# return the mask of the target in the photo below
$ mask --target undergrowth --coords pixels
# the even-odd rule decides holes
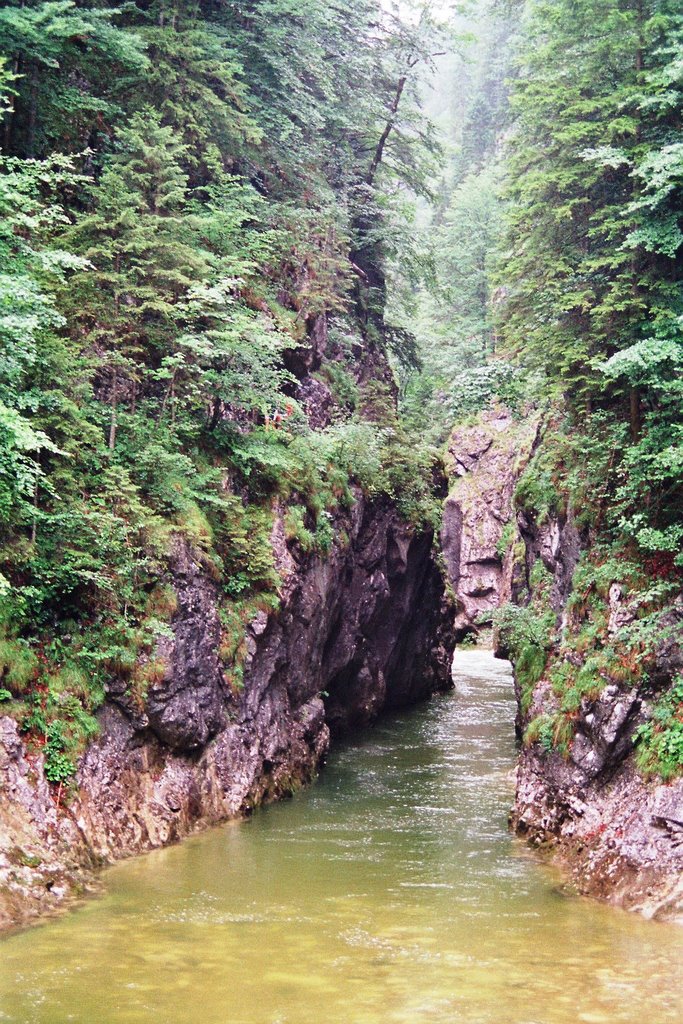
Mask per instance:
[[[123,679],[130,699],[142,710],[150,685],[160,685],[168,668],[156,654],[159,639],[168,633],[179,602],[172,585],[172,566],[179,543],[185,543],[218,590],[222,632],[220,652],[231,687],[242,687],[246,623],[260,610],[277,610],[281,585],[271,540],[276,508],[285,506],[285,537],[307,554],[326,555],[334,543],[347,544],[347,535],[336,534],[335,517],[353,505],[358,489],[371,499],[387,495],[415,528],[437,525],[439,509],[433,494],[434,453],[407,438],[383,391],[371,398],[386,407],[376,423],[356,417],[314,433],[297,417],[277,428],[224,421],[194,449],[164,426],[151,427],[141,414],[121,413],[116,453],[92,460],[87,488],[75,491],[69,469],[64,478],[70,502],[40,516],[32,537],[0,535],[0,710],[16,718],[30,745],[43,751],[46,778],[64,785],[75,775],[78,758],[97,730],[97,718],[110,678]],[[341,368],[332,373],[338,388],[353,392]]]
[[[637,729],[634,738],[637,744],[636,759],[639,770],[647,776],[658,776],[667,781],[683,773],[683,676],[679,675],[675,679],[672,689],[657,702],[652,711],[651,718]]]

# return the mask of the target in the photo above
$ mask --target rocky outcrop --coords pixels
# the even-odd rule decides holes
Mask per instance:
[[[683,666],[683,604],[678,601],[662,624],[662,636],[655,665],[635,683],[602,680],[597,697],[585,696],[571,723],[571,737],[562,753],[552,749],[550,737],[521,746],[516,796],[511,825],[537,847],[552,848],[565,865],[576,890],[652,916],[683,918],[683,779],[665,785],[638,774],[634,762],[634,732],[662,691]],[[445,508],[442,536],[443,555],[457,603],[456,627],[460,638],[490,622],[495,609],[509,602],[523,606],[531,603],[555,613],[558,638],[564,636],[575,569],[591,539],[578,528],[571,508],[542,516],[517,506],[514,496],[520,476],[543,441],[541,425],[533,415],[516,420],[503,409],[484,415],[476,426],[456,429],[449,444],[451,489]],[[527,702],[517,681],[519,739],[532,721],[551,721],[561,703],[544,671]],[[609,637],[636,618],[638,607],[630,607],[617,580],[613,581],[604,610]],[[586,656],[568,651],[566,655],[579,667]],[[500,656],[508,656],[498,641]]]
[[[603,767],[597,772],[594,764],[584,767],[587,743],[575,740],[570,758],[543,752],[535,745],[523,750],[520,761],[515,805],[511,817],[512,826],[535,846],[553,849],[565,866],[576,890],[651,917],[683,920],[683,779],[668,785],[646,782],[635,770],[632,759],[624,755],[632,731],[623,725],[637,721],[637,701],[618,699],[613,695],[600,698],[607,727],[601,733],[592,722],[593,740],[603,753],[595,759]],[[588,711],[581,717],[590,719],[594,712]]]
[[[511,817],[512,826],[535,846],[554,849],[565,866],[577,891],[653,917],[683,921],[683,777],[664,784],[656,778],[645,779],[636,769],[634,758],[634,732],[647,718],[664,685],[668,685],[681,666],[681,617],[678,602],[668,617],[670,629],[664,628],[653,670],[631,685],[605,682],[597,697],[584,697],[574,718],[572,739],[564,755],[534,743],[523,748],[518,769],[516,798]],[[534,691],[531,707],[520,717],[522,731],[536,716],[551,713],[558,703],[547,680],[541,679]],[[633,620],[634,610],[628,611],[621,599],[621,588],[615,583],[609,593],[609,627],[612,631]],[[564,562],[573,556],[566,552]]]
[[[76,796],[57,807],[55,789],[44,781],[41,754],[27,752],[13,720],[0,717],[0,924],[17,922],[59,906],[92,880],[95,866],[181,838],[200,827],[247,813],[254,805],[286,795],[313,777],[329,745],[330,733],[367,725],[384,709],[409,704],[450,685],[449,668],[452,640],[440,573],[432,554],[432,536],[403,524],[389,503],[367,503],[360,495],[351,511],[336,523],[338,540],[327,555],[307,555],[285,540],[282,515],[276,516],[272,539],[283,581],[278,612],[259,611],[248,625],[241,685],[230,684],[220,657],[221,628],[217,585],[188,544],[178,542],[171,571],[177,602],[170,635],[159,640],[158,659],[165,666],[163,677],[152,683],[143,702],[130,694],[122,681],[113,681],[100,720],[101,734],[80,760]]]
[[[491,624],[492,611],[516,596],[523,584],[511,538],[517,538],[517,524],[513,498],[516,483],[537,442],[539,426],[538,417],[532,414],[516,420],[507,409],[500,408],[482,415],[476,426],[455,429],[448,448],[451,489],[444,506],[441,542],[446,569],[457,599],[456,628],[460,637],[477,631],[480,626]]]

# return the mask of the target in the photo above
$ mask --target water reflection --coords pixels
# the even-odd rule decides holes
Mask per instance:
[[[290,801],[177,846],[119,866],[108,873],[106,896],[64,919],[11,938],[0,945],[0,1020],[26,1024],[177,1024],[410,1024],[427,1019],[438,1024],[573,1024],[578,1021],[662,1024],[683,1019],[682,929],[651,922],[561,894],[556,878],[506,832],[506,815],[512,797],[514,756],[512,689],[508,668],[482,651],[458,653],[456,691],[417,712],[386,721],[359,742],[337,750],[318,785]]]

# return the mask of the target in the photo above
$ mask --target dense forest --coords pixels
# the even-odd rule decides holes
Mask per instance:
[[[386,263],[411,257],[405,194],[423,191],[435,145],[418,109],[418,69],[429,68],[439,32],[427,13],[408,26],[392,13],[380,16],[372,2],[137,3],[115,8],[101,2],[50,1],[7,5],[0,11],[4,136],[2,211],[2,698],[22,703],[25,728],[45,737],[48,777],[61,782],[74,772],[74,754],[97,727],[94,718],[108,675],[123,673],[140,696],[158,668],[149,654],[174,611],[173,592],[164,582],[168,557],[179,534],[194,544],[225,592],[223,655],[238,686],[243,625],[259,608],[276,606],[278,581],[269,540],[274,500],[288,500],[287,530],[305,548],[325,551],[335,537],[330,517],[339,504],[353,502],[352,485],[395,495],[406,515],[418,521],[435,513],[429,492],[430,457],[402,440],[390,374],[379,372],[392,348],[404,361],[414,359],[411,335],[384,321]]]
[[[140,699],[160,668],[152,652],[175,612],[167,565],[179,536],[194,546],[223,593],[221,654],[233,685],[239,688],[244,625],[258,609],[277,608],[279,581],[269,540],[275,503],[287,504],[287,534],[305,550],[324,552],[335,542],[335,511],[363,492],[393,498],[409,522],[438,524],[441,453],[451,426],[500,401],[522,418],[533,408],[542,417],[542,440],[516,491],[517,508],[536,517],[576,517],[586,543],[563,631],[544,603],[542,578],[529,604],[502,608],[497,621],[527,692],[546,672],[561,704],[533,725],[528,739],[561,748],[571,739],[573,714],[586,693],[643,674],[681,588],[683,478],[683,15],[677,0],[504,0],[409,10],[364,0],[136,0],[115,7],[98,0],[22,0],[0,8],[0,99],[3,122],[0,192],[0,700],[45,747],[47,776],[57,784],[70,780],[112,674],[122,675]],[[673,679],[641,733],[641,769],[671,776],[683,767],[682,681]],[[617,578],[639,615],[621,634],[609,633],[605,601]]]
[[[496,619],[502,640],[514,658],[524,712],[530,707],[535,684],[546,678],[553,689],[548,708],[528,725],[526,740],[567,754],[581,706],[612,684],[625,688],[651,680],[652,719],[638,730],[638,762],[642,771],[669,778],[683,767],[682,682],[655,671],[656,651],[677,636],[683,563],[681,514],[683,399],[681,388],[682,329],[683,149],[681,144],[683,17],[677,3],[597,3],[550,2],[477,5],[478,51],[454,71],[451,155],[432,216],[434,275],[418,296],[414,323],[424,368],[406,383],[404,405],[408,420],[418,425],[427,402],[435,439],[492,401],[504,401],[521,416],[541,412],[541,440],[514,493],[518,513],[534,524],[572,520],[580,530],[582,551],[567,608],[560,621],[550,606],[551,577],[539,561],[525,602],[502,608]],[[611,586],[618,585],[630,610],[628,624],[616,630],[609,608]],[[509,544],[517,533],[510,523]]]

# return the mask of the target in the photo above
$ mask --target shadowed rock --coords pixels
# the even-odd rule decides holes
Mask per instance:
[[[21,921],[54,908],[91,877],[94,865],[175,841],[200,827],[246,813],[258,804],[284,796],[312,778],[328,748],[330,733],[368,724],[384,709],[412,703],[450,685],[451,614],[445,602],[443,582],[432,553],[432,535],[407,526],[388,502],[367,503],[359,494],[355,506],[335,524],[349,539],[335,544],[327,555],[307,555],[285,540],[282,509],[275,520],[272,542],[282,583],[280,609],[274,613],[259,612],[248,626],[242,687],[230,688],[219,653],[218,587],[188,543],[177,541],[169,575],[178,601],[169,636],[160,638],[155,656],[164,673],[153,681],[143,702],[130,693],[125,681],[113,679],[100,718],[101,734],[80,760],[77,795],[67,808],[56,809],[53,789],[44,779],[40,753],[29,759],[13,720],[0,718],[0,805],[0,925]]]

